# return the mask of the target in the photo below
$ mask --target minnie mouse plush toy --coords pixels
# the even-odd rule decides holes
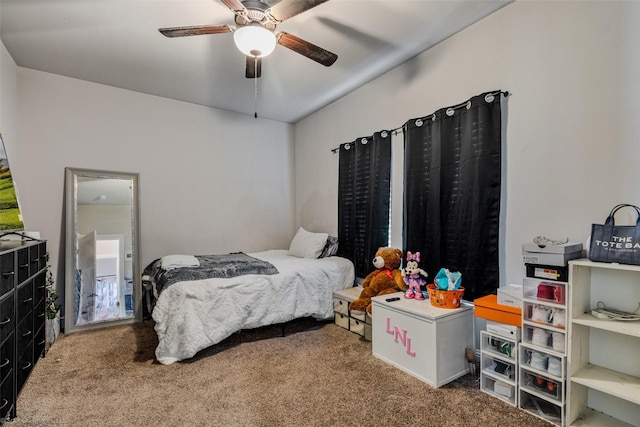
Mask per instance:
[[[422,285],[426,284],[426,280],[422,276],[426,277],[429,275],[417,265],[420,261],[420,252],[410,253],[412,252],[407,252],[407,262],[405,267],[402,271],[403,280],[408,287],[407,291],[405,293],[404,298],[422,300],[424,299],[421,289]]]

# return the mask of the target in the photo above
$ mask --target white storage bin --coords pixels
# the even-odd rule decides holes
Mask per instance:
[[[426,300],[402,299],[403,292],[373,298],[373,326],[372,349],[375,356],[389,363],[435,387],[439,387],[469,372],[469,366],[465,356],[465,348],[473,348],[473,313],[472,306],[465,304],[456,309],[446,309],[434,307]],[[391,296],[401,298],[394,301],[387,301]]]
[[[517,373],[516,367],[514,363],[510,363],[503,360],[486,355],[482,359],[481,368],[484,372],[489,373],[497,377],[503,377],[507,380],[515,380]]]
[[[526,324],[528,325],[523,325],[523,343],[535,346],[543,350],[550,351],[561,354],[565,354],[566,348],[566,333],[562,330],[552,330],[549,328],[543,328],[539,326]]]
[[[348,316],[349,312],[348,306],[349,302],[345,300],[334,298],[333,301],[333,309],[336,314],[340,313]]]
[[[549,327],[557,328],[562,330],[566,329],[567,319],[566,309],[562,306],[557,306],[548,304],[542,304],[531,302],[525,302],[523,309],[523,320],[526,322],[530,322]]]
[[[559,426],[563,425],[564,413],[564,405],[557,405],[552,402],[548,401],[528,392],[523,388],[521,386],[519,396],[520,408],[528,412],[537,417]]]
[[[517,361],[517,341],[513,339],[508,338],[487,332],[481,330],[481,339],[480,348],[482,353],[488,354],[494,357],[505,358],[513,362]]]
[[[520,356],[520,366],[527,369],[529,371],[549,376],[556,379],[563,380],[565,377],[565,359],[560,355],[553,352],[540,350],[539,348],[529,346],[525,344],[520,346],[519,350]]]
[[[566,295],[567,283],[536,278],[523,278],[523,299],[535,300],[545,303],[554,303],[560,306],[565,305],[567,297]]]
[[[550,376],[524,370],[520,380],[520,388],[526,390],[529,394],[538,395],[557,402],[559,404],[563,404],[563,383],[560,381]]]
[[[335,324],[345,329],[349,330],[349,317],[346,315],[340,313],[336,313],[335,316]]]
[[[364,288],[357,286],[359,287],[353,287],[347,288],[337,291],[333,292],[333,308],[335,313],[339,313],[349,315],[349,304],[353,301],[358,298],[363,289]]]
[[[486,375],[482,375],[480,385],[481,391],[507,402],[515,406],[516,404],[516,386],[513,384],[507,383],[496,378]]]
[[[352,317],[350,317],[349,320],[349,330],[361,336],[365,336],[365,325],[364,321],[359,320]]]

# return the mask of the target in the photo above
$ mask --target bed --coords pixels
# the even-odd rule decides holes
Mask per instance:
[[[331,246],[327,235],[315,236],[320,250],[308,251],[308,233],[304,247],[296,246],[296,239],[300,234],[300,229],[288,249],[280,249],[251,253],[239,253],[214,256],[219,260],[240,258],[239,262],[213,277],[206,278],[207,273],[198,273],[203,266],[188,256],[182,256],[183,263],[169,268],[163,268],[163,261],[175,255],[165,257],[155,261],[146,269],[143,279],[153,286],[156,298],[152,313],[159,342],[155,352],[158,363],[169,364],[191,358],[199,351],[218,343],[238,331],[283,323],[303,317],[326,319],[333,316],[332,292],[354,285],[354,267],[350,261],[327,252],[327,247]],[[242,261],[246,257],[258,265],[259,270],[255,273],[243,271]],[[178,271],[187,275],[187,280],[178,279],[169,284],[162,283],[164,278]],[[212,260],[212,256],[194,257],[205,264]],[[193,263],[184,262],[185,258]]]

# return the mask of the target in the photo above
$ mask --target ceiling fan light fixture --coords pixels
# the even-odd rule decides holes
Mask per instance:
[[[276,45],[276,37],[274,33],[258,24],[252,24],[238,28],[234,33],[234,41],[238,49],[244,54],[248,56],[261,58],[272,53]]]

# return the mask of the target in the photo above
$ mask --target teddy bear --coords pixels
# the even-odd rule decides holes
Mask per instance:
[[[407,253],[407,261],[405,267],[402,271],[402,275],[405,283],[408,287],[405,293],[404,297],[408,299],[415,299],[420,300],[424,299],[421,288],[422,285],[426,284],[426,281],[424,277],[428,276],[427,272],[420,268],[419,269],[420,256],[420,252],[411,253],[409,250]]]
[[[403,254],[400,249],[387,247],[380,247],[377,251],[372,263],[377,269],[370,273],[365,278],[362,284],[363,289],[358,298],[350,303],[349,309],[356,312],[367,312],[371,315],[371,298],[375,296],[384,295],[401,291],[406,290],[406,286],[399,268]]]

